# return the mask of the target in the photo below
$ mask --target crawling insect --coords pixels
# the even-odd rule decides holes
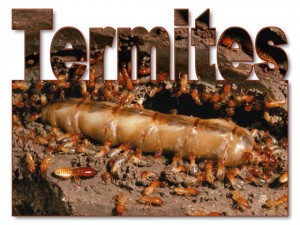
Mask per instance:
[[[215,180],[215,178],[213,172],[213,162],[210,160],[208,160],[205,165],[206,176],[206,180],[211,184],[213,184]]]
[[[190,195],[194,195],[192,196],[198,195],[198,191],[194,188],[193,187],[187,188],[180,187],[176,187],[175,189],[174,187],[174,192],[179,195],[186,195],[184,196]]]
[[[245,183],[244,181],[235,177],[237,174],[237,169],[233,168],[231,170],[226,173],[226,176],[229,181],[231,185],[234,189],[242,191],[244,187]]]
[[[104,172],[101,176],[101,177],[105,184],[106,184],[111,181],[112,177],[110,173],[108,172]]]
[[[159,206],[163,205],[164,203],[162,199],[158,197],[145,196],[141,196],[138,200],[138,202],[145,204],[147,204]]]
[[[40,165],[40,171],[44,173],[47,172],[49,165],[53,160],[54,159],[54,155],[48,155],[50,156],[46,156],[43,160]]]
[[[155,180],[159,179],[159,175],[157,173],[153,172],[146,171],[142,171],[141,176],[141,182],[144,184],[146,184],[148,181]]]
[[[36,166],[35,161],[36,161],[35,157],[33,158],[31,154],[28,152],[26,154],[26,158],[25,160],[28,166],[29,171],[32,175],[33,174],[36,172]]]
[[[80,179],[80,177],[84,177],[87,178],[94,177],[96,174],[96,170],[91,167],[81,167],[75,168],[67,167],[63,167],[55,170],[54,173],[55,175],[64,179],[68,179],[73,178],[76,180]]]
[[[143,190],[143,195],[150,195],[156,192],[158,187],[161,185],[161,182],[157,180],[154,181],[147,187]]]
[[[277,207],[281,205],[283,205],[283,204],[288,202],[288,195],[284,195],[278,199],[270,200],[266,201],[266,203],[264,205],[265,207],[270,209],[273,208]]]
[[[289,182],[288,181],[288,171],[285,171],[279,178],[279,182],[284,184],[285,183]]]
[[[222,216],[222,214],[218,212],[206,212],[206,210],[202,209],[188,209],[187,211],[187,215],[190,216],[199,216],[204,217],[208,216],[206,217],[218,216]]]
[[[116,197],[116,208],[117,214],[118,216],[122,216],[126,208],[125,209],[125,204],[127,200],[127,198],[123,192],[119,192],[117,196]]]
[[[190,164],[188,170],[189,173],[193,176],[197,175],[199,173],[199,169],[195,162],[196,157],[194,152],[192,151],[189,156]]]
[[[240,196],[240,194],[237,190],[233,190],[235,191],[232,191],[232,198],[235,202],[237,205],[237,207],[241,208],[243,211],[247,209],[250,209],[251,208],[248,202],[248,200]]]
[[[219,181],[223,181],[225,177],[226,172],[225,163],[225,158],[222,157],[218,160],[217,165],[217,175],[216,175]]]
[[[196,176],[198,177],[192,177],[186,176],[186,178],[184,180],[183,185],[187,187],[195,186],[199,185],[204,181],[206,180],[206,175],[204,173],[200,173]]]

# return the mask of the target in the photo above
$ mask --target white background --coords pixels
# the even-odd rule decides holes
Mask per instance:
[[[0,0],[0,74],[1,78],[0,87],[0,94],[1,98],[0,105],[0,125],[1,129],[0,142],[0,216],[1,224],[63,224],[67,223],[78,224],[86,223],[93,224],[103,223],[108,224],[150,224],[157,223],[166,224],[201,223],[210,222],[216,224],[252,224],[256,223],[281,224],[297,224],[300,220],[300,178],[299,174],[300,170],[299,123],[300,108],[298,103],[300,98],[299,69],[300,34],[299,29],[300,14],[298,5],[295,0],[289,1],[282,1],[274,0],[270,1],[256,0],[249,1],[233,0],[222,1],[186,0],[159,1],[155,0],[146,1],[136,0],[132,1],[118,0],[112,0],[102,1],[98,0],[82,1],[56,0],[43,1],[37,0]],[[183,218],[128,218],[124,220],[108,218],[64,218],[60,217],[52,218],[35,217],[23,218],[15,218],[11,216],[11,80],[24,78],[24,33],[20,31],[12,31],[11,26],[11,8],[54,8],[54,22],[53,31],[41,31],[41,54],[42,62],[41,66],[42,78],[54,79],[50,66],[50,44],[55,31],[64,26],[75,26],[83,33],[87,43],[89,39],[89,27],[100,27],[111,26],[115,28],[120,27],[128,27],[143,26],[149,29],[156,26],[161,26],[167,29],[171,37],[173,37],[174,21],[173,8],[190,8],[190,27],[194,27],[194,19],[206,9],[210,7],[210,27],[216,28],[217,34],[217,40],[225,29],[232,26],[240,26],[248,31],[254,43],[257,32],[265,26],[276,26],[281,28],[287,36],[288,44],[283,47],[289,57],[289,71],[286,77],[289,81],[289,135],[290,171],[289,218],[194,218],[187,220]],[[211,47],[211,63],[216,63],[216,47]],[[116,53],[112,52],[110,66],[116,69]],[[260,61],[255,55],[255,63]]]

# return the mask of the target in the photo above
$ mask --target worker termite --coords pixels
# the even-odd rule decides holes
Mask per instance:
[[[109,172],[104,172],[101,176],[101,177],[105,184],[106,184],[111,181],[112,176],[111,175]]]
[[[199,169],[195,162],[196,158],[196,156],[194,152],[192,151],[189,156],[190,164],[188,170],[189,173],[193,176],[194,176],[199,173]]]
[[[205,163],[206,179],[210,184],[213,184],[215,180],[215,178],[213,172],[213,162],[210,160],[209,160]]]
[[[218,160],[217,165],[217,175],[216,175],[218,180],[221,181],[223,181],[225,177],[226,172],[225,163],[225,158],[222,157]]]
[[[266,203],[264,205],[265,207],[270,209],[271,208],[277,207],[283,204],[288,202],[288,195],[284,195],[278,199],[270,200],[266,201]]]
[[[235,191],[232,191],[232,198],[235,202],[237,205],[237,207],[242,209],[243,211],[250,208],[250,206],[247,199],[244,198],[240,196],[240,194],[237,190],[233,190]]]
[[[288,181],[288,171],[286,171],[282,174],[281,175],[279,178],[279,182],[282,183],[287,183]]]
[[[146,184],[150,181],[159,179],[159,175],[157,173],[153,172],[146,171],[142,171],[141,176],[141,183]]]
[[[187,187],[195,186],[199,185],[204,181],[206,180],[206,175],[204,173],[200,173],[196,176],[198,177],[193,177],[187,176],[183,182],[183,185]]]
[[[188,216],[200,216],[198,217],[202,216],[200,217],[204,216],[203,217],[209,216],[207,217],[216,216],[222,216],[222,214],[218,212],[207,212],[206,210],[202,209],[188,209],[186,213],[187,213]]]
[[[143,195],[150,195],[156,192],[158,187],[159,187],[161,183],[159,182],[161,181],[156,180],[154,181],[147,187],[143,190]]]
[[[54,157],[53,155],[48,155],[50,156],[46,156],[43,160],[40,165],[40,171],[44,173],[47,172],[49,165],[52,161],[53,161]]]
[[[162,199],[158,197],[145,196],[141,196],[138,200],[138,202],[145,204],[147,204],[159,206],[163,205],[164,203]]]
[[[184,196],[190,195],[194,195],[192,196],[198,195],[198,191],[194,188],[193,187],[185,188],[181,187],[178,187],[174,188],[174,193],[176,193],[178,195],[186,195]]]
[[[245,182],[235,177],[237,175],[237,171],[233,168],[231,170],[226,173],[226,176],[230,183],[233,188],[237,190],[243,190],[245,183]]]
[[[116,208],[117,214],[118,216],[122,216],[125,210],[125,204],[127,200],[127,198],[123,192],[119,192],[117,196],[116,197],[116,205],[117,203]]]
[[[266,100],[264,103],[266,108],[270,108],[281,107],[285,105],[286,103],[286,101],[284,100],[280,101],[272,101],[268,102]]]
[[[36,171],[35,160],[36,162],[35,155],[33,159],[32,155],[28,152],[26,154],[26,158],[25,160],[28,166],[28,169],[31,174],[34,174]]]

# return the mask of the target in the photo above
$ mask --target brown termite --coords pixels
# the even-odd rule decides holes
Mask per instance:
[[[106,184],[111,181],[112,177],[110,173],[108,172],[104,172],[101,176],[101,177],[105,184]]]
[[[180,80],[180,93],[185,93],[183,94],[189,93],[190,89],[188,82],[188,76],[187,74],[183,74],[185,75],[179,76]]]
[[[145,204],[147,204],[159,206],[163,205],[164,203],[162,199],[158,197],[145,196],[141,196],[138,200],[138,202]]]
[[[197,89],[192,89],[191,91],[191,95],[197,105],[202,105],[201,99],[199,95],[199,93]]]
[[[206,180],[206,175],[204,173],[200,173],[196,176],[198,177],[193,177],[187,176],[183,182],[183,185],[187,187],[195,186],[199,185],[204,181]]]
[[[213,172],[213,162],[210,160],[209,160],[205,163],[206,179],[210,184],[213,184],[215,180],[215,178]]]
[[[288,171],[285,171],[284,173],[280,175],[279,180],[280,183],[284,183],[283,184],[288,182]]]
[[[153,172],[146,171],[142,171],[141,176],[141,182],[143,183],[147,183],[148,180],[155,180],[159,179],[159,175],[157,173]]]
[[[36,167],[35,160],[36,162],[35,155],[33,159],[32,155],[28,152],[26,154],[26,158],[25,160],[27,164],[29,172],[32,174],[34,174],[36,171]]]
[[[206,212],[205,210],[201,209],[191,209],[193,210],[188,210],[187,213],[188,216],[194,216],[198,217],[196,216],[206,217],[221,216],[222,216],[222,214],[218,212]]]
[[[191,187],[187,188],[181,187],[178,187],[174,188],[174,193],[176,193],[178,195],[186,195],[184,196],[190,195],[194,195],[192,196],[198,195],[198,191],[195,188]]]
[[[127,198],[123,192],[119,192],[117,196],[116,197],[116,205],[117,203],[116,208],[117,214],[118,216],[122,216],[125,210],[125,204],[127,200]]]
[[[43,160],[40,165],[40,171],[44,173],[46,173],[48,169],[49,165],[54,159],[54,155],[48,155],[50,156],[46,156]]]
[[[26,91],[30,88],[31,84],[30,82],[24,81],[14,81],[12,84],[12,88],[13,90],[18,89],[22,91]]]
[[[231,170],[226,173],[226,176],[230,183],[233,188],[237,190],[243,190],[245,183],[245,182],[235,177],[237,175],[237,171],[233,168]]]
[[[193,177],[194,176],[199,173],[199,169],[195,162],[196,158],[196,156],[194,152],[192,151],[189,155],[190,164],[188,169],[189,175],[190,173]]]
[[[237,190],[233,190],[235,191],[232,191],[232,198],[235,202],[237,205],[237,207],[241,208],[243,211],[250,208],[250,206],[247,199],[243,198]]]
[[[217,175],[216,175],[218,180],[221,181],[223,181],[225,177],[226,172],[225,163],[225,158],[222,157],[218,160],[217,165]]]
[[[283,205],[283,204],[288,202],[288,195],[284,195],[278,199],[270,200],[266,201],[266,203],[264,205],[265,207],[270,209],[273,208],[277,207],[281,205]]]
[[[157,189],[161,184],[161,182],[157,180],[153,181],[152,182],[148,187],[146,187],[143,191],[143,195],[150,195],[154,193],[156,193]]]

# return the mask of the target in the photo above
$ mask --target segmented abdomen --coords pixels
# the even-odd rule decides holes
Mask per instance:
[[[52,126],[58,127],[72,133],[76,133],[80,132],[89,137],[103,143],[108,139],[112,140],[112,145],[119,145],[123,143],[128,143],[143,150],[143,152],[152,152],[161,149],[175,153],[179,153],[184,157],[188,156],[191,151],[194,151],[197,157],[216,160],[221,157],[225,157],[225,165],[230,166],[234,166],[242,164],[241,156],[243,152],[251,152],[254,144],[254,140],[248,130],[223,119],[208,119],[206,120],[194,117],[179,115],[164,114],[149,110],[126,107],[121,106],[108,102],[98,102],[89,100],[75,99],[68,99],[55,102],[44,108],[42,112],[42,120],[48,123]]]

